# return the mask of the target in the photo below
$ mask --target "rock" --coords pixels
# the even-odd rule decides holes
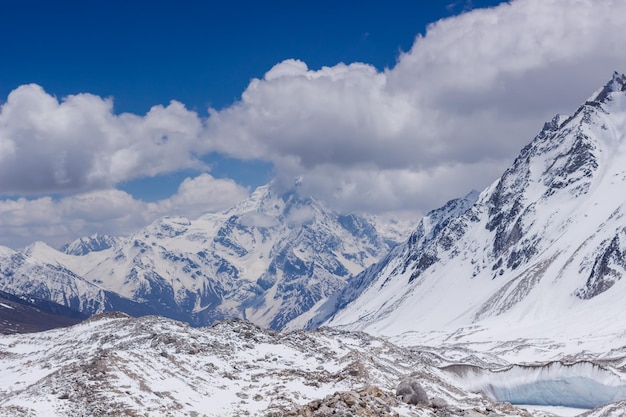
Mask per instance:
[[[418,381],[414,379],[409,378],[402,381],[398,386],[396,390],[396,395],[404,402],[408,404],[419,405],[429,405],[430,402],[427,394]]]
[[[465,411],[463,415],[465,417],[483,417],[486,415],[483,413],[479,411],[481,410],[477,410],[475,409],[473,410],[465,410]]]
[[[431,402],[431,406],[436,409],[443,409],[448,407],[448,405],[446,401],[443,398],[439,397],[434,397]]]
[[[341,400],[347,405],[345,406],[351,407],[357,405],[359,400],[359,395],[355,393],[351,392],[346,392],[341,394]]]
[[[366,386],[365,388],[360,391],[359,395],[361,396],[365,396],[380,397],[384,396],[384,392],[379,388],[375,386]]]
[[[313,417],[324,417],[332,415],[332,409],[326,406],[327,405],[322,405],[320,408],[313,413]]]
[[[283,410],[281,416],[324,417],[338,416],[351,417],[399,417],[398,413],[394,411],[392,407],[396,407],[400,404],[392,392],[386,392],[375,386],[368,386],[358,392],[350,391],[338,392],[332,395],[328,395],[322,400],[311,401],[310,403],[299,408],[288,410]]]

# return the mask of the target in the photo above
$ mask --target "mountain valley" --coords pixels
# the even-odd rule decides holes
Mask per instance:
[[[41,298],[92,316],[78,325],[35,333],[0,336],[0,416],[67,415],[277,416],[548,417],[558,416],[623,417],[626,413],[626,317],[624,306],[626,260],[626,75],[615,73],[607,85],[597,91],[571,116],[555,116],[521,152],[504,174],[481,193],[474,191],[426,214],[414,230],[402,237],[356,214],[337,214],[295,190],[279,193],[271,186],[261,187],[233,209],[193,219],[166,217],[127,237],[96,235],[73,242],[60,251],[39,242],[19,251],[0,247],[0,289],[9,296]]]

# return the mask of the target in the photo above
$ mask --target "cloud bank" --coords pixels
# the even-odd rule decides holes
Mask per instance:
[[[483,187],[500,175],[517,153],[555,113],[570,113],[611,77],[612,70],[626,72],[626,56],[620,46],[626,43],[626,2],[619,0],[516,0],[494,8],[475,10],[431,24],[424,35],[417,36],[411,50],[401,54],[395,67],[381,71],[365,63],[338,64],[315,70],[295,58],[278,63],[261,78],[252,80],[237,103],[220,111],[209,109],[208,116],[195,114],[174,100],[168,107],[154,106],[147,115],[114,114],[111,100],[82,93],[59,100],[35,85],[21,86],[12,92],[0,111],[0,195],[62,193],[69,195],[58,202],[42,197],[27,204],[80,206],[81,199],[94,193],[116,193],[121,201],[132,197],[111,189],[119,182],[190,168],[204,170],[199,157],[211,151],[239,159],[271,161],[277,169],[277,184],[288,183],[295,177],[304,177],[302,188],[339,209],[378,212],[398,210],[426,211],[452,198]],[[202,208],[203,202],[191,194],[183,197],[180,191],[161,206],[171,211],[188,207]],[[21,222],[39,227],[37,209]],[[113,215],[108,223],[140,224]],[[2,205],[15,205],[26,200],[5,200]],[[207,187],[219,184],[213,179]]]
[[[176,194],[169,198],[149,203],[136,199],[128,193],[112,188],[91,191],[56,199],[47,196],[33,199],[20,198],[0,201],[0,228],[1,244],[9,243],[14,247],[21,247],[29,244],[36,240],[42,240],[57,247],[69,242],[74,238],[99,232],[114,235],[125,235],[165,215],[175,214],[194,219],[205,213],[221,211],[231,207],[247,195],[249,190],[228,179],[216,179],[208,174],[202,174],[197,177],[184,179]]]

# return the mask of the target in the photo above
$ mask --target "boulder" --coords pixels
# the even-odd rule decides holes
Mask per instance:
[[[408,378],[400,382],[400,383],[396,389],[396,394],[399,399],[408,404],[419,405],[429,405],[429,399],[427,394],[418,381],[412,378]]]

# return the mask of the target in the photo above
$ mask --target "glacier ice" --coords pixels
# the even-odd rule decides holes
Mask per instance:
[[[519,404],[558,406],[589,409],[602,405],[626,399],[626,382],[620,374],[608,367],[604,367],[594,363],[585,361],[571,364],[565,364],[561,362],[553,362],[541,365],[515,365],[507,368],[496,370],[490,370],[477,367],[463,366],[457,365],[450,368],[456,380],[470,390],[482,392],[497,401]]]

